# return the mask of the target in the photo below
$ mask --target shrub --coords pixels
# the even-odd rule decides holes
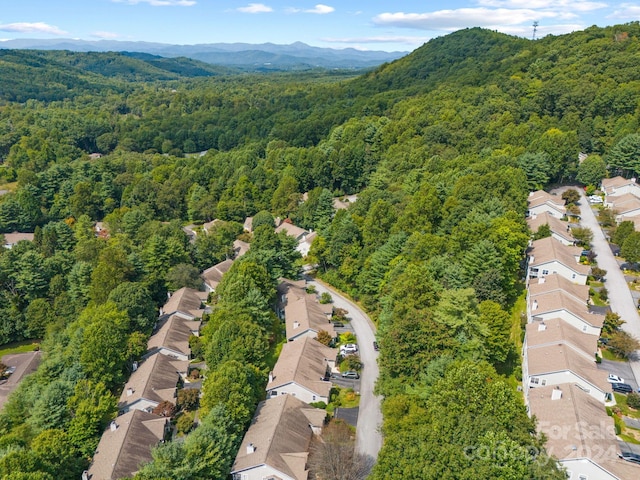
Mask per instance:
[[[332,303],[333,300],[331,295],[327,292],[323,292],[320,296],[319,302],[322,304],[325,304]]]
[[[602,287],[599,292],[599,295],[601,300],[606,302],[608,299],[608,290],[604,287]]]
[[[176,420],[176,428],[179,433],[187,434],[193,428],[195,416],[194,413],[185,412]]]
[[[188,411],[193,411],[197,409],[199,404],[199,399],[200,389],[184,389],[184,388],[178,391],[177,400],[177,405],[180,409]]]
[[[320,330],[317,335],[316,340],[324,345],[329,346],[334,338],[325,330]]]
[[[153,409],[152,413],[159,416],[168,417],[173,417],[176,412],[176,408],[174,404],[170,402],[165,400],[159,404]]]
[[[306,292],[310,294],[312,294],[316,293],[316,286],[314,285],[310,285],[306,287]]]
[[[627,395],[627,405],[632,408],[636,409],[640,409],[640,394],[636,393],[637,392],[632,392]]]

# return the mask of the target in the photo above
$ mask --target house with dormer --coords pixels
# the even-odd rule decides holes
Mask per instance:
[[[542,190],[538,190],[530,193],[527,199],[527,203],[528,207],[527,212],[527,216],[531,216],[540,214],[546,212],[555,217],[561,219],[566,216],[565,200],[556,195],[552,195]]]
[[[329,403],[332,384],[329,378],[336,365],[337,350],[324,345],[310,337],[305,337],[295,341],[284,344],[280,355],[272,371],[269,375],[269,381],[266,388],[268,398],[284,395],[292,395],[306,403],[321,402]]]
[[[307,480],[309,473],[307,462],[312,437],[321,433],[325,420],[326,414],[324,410],[311,407],[292,395],[284,395],[268,399],[259,404],[251,423],[243,439],[231,470],[232,480]]]
[[[592,267],[580,263],[580,259],[582,251],[580,247],[569,246],[565,245],[553,238],[548,237],[531,242],[531,247],[527,254],[528,259],[527,264],[528,273],[527,277],[529,280],[554,274],[560,275],[574,283],[585,285]]]
[[[321,306],[315,294],[307,293],[304,280],[296,281],[282,279],[277,289],[278,293],[278,314],[285,322],[287,339],[291,341],[308,336],[315,338],[321,330],[328,332],[333,338],[337,334],[327,314],[329,306]]]

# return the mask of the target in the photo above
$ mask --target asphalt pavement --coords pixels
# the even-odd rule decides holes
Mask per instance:
[[[606,270],[605,283],[608,293],[611,310],[619,315],[626,322],[622,325],[622,329],[640,340],[640,316],[626,281],[617,261],[611,250],[594,212],[584,193],[580,191],[581,195],[580,205],[581,215],[581,226],[590,228],[593,233],[592,248],[597,255],[596,261],[599,267]],[[638,386],[640,378],[640,352],[636,352],[635,358],[629,364],[635,377],[633,384]]]
[[[361,453],[375,460],[382,445],[382,437],[381,430],[382,422],[381,399],[374,394],[375,383],[379,374],[379,370],[377,362],[378,352],[374,350],[373,343],[376,339],[375,334],[375,326],[368,316],[356,305],[331,287],[317,280],[308,279],[308,283],[315,286],[318,293],[328,292],[332,295],[334,307],[345,308],[349,312],[347,316],[351,319],[350,323],[356,335],[358,344],[360,358],[363,363],[363,368],[360,375],[360,400],[358,418],[356,430],[356,450]]]

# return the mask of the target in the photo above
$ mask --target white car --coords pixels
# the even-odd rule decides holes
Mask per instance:
[[[601,197],[596,195],[593,195],[589,197],[589,202],[592,203],[603,203],[603,201]]]
[[[340,353],[343,355],[347,355],[357,353],[359,347],[355,344],[345,344],[347,345],[342,345],[340,348]]]
[[[624,383],[624,379],[618,376],[613,374],[609,374],[607,379],[609,383]]]

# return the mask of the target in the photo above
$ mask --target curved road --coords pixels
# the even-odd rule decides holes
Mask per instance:
[[[583,192],[581,191],[580,209],[581,213],[581,226],[590,228],[593,234],[593,239],[591,243],[592,249],[597,253],[597,263],[599,267],[608,271],[605,277],[611,310],[619,315],[625,322],[621,328],[640,340],[640,317],[623,273],[620,269],[618,263],[611,250],[602,230],[590,205]],[[637,382],[640,381],[640,362],[636,354],[636,358],[629,362]]]
[[[375,383],[379,374],[379,370],[377,362],[378,352],[374,350],[373,345],[375,338],[375,326],[368,316],[355,304],[328,285],[314,279],[308,279],[308,283],[314,285],[319,293],[328,292],[332,295],[334,306],[348,310],[351,323],[357,337],[360,357],[364,366],[361,373],[360,382],[360,401],[358,419],[356,430],[356,447],[357,451],[375,460],[382,445],[382,437],[381,430],[382,420],[381,403],[380,398],[374,394]]]

